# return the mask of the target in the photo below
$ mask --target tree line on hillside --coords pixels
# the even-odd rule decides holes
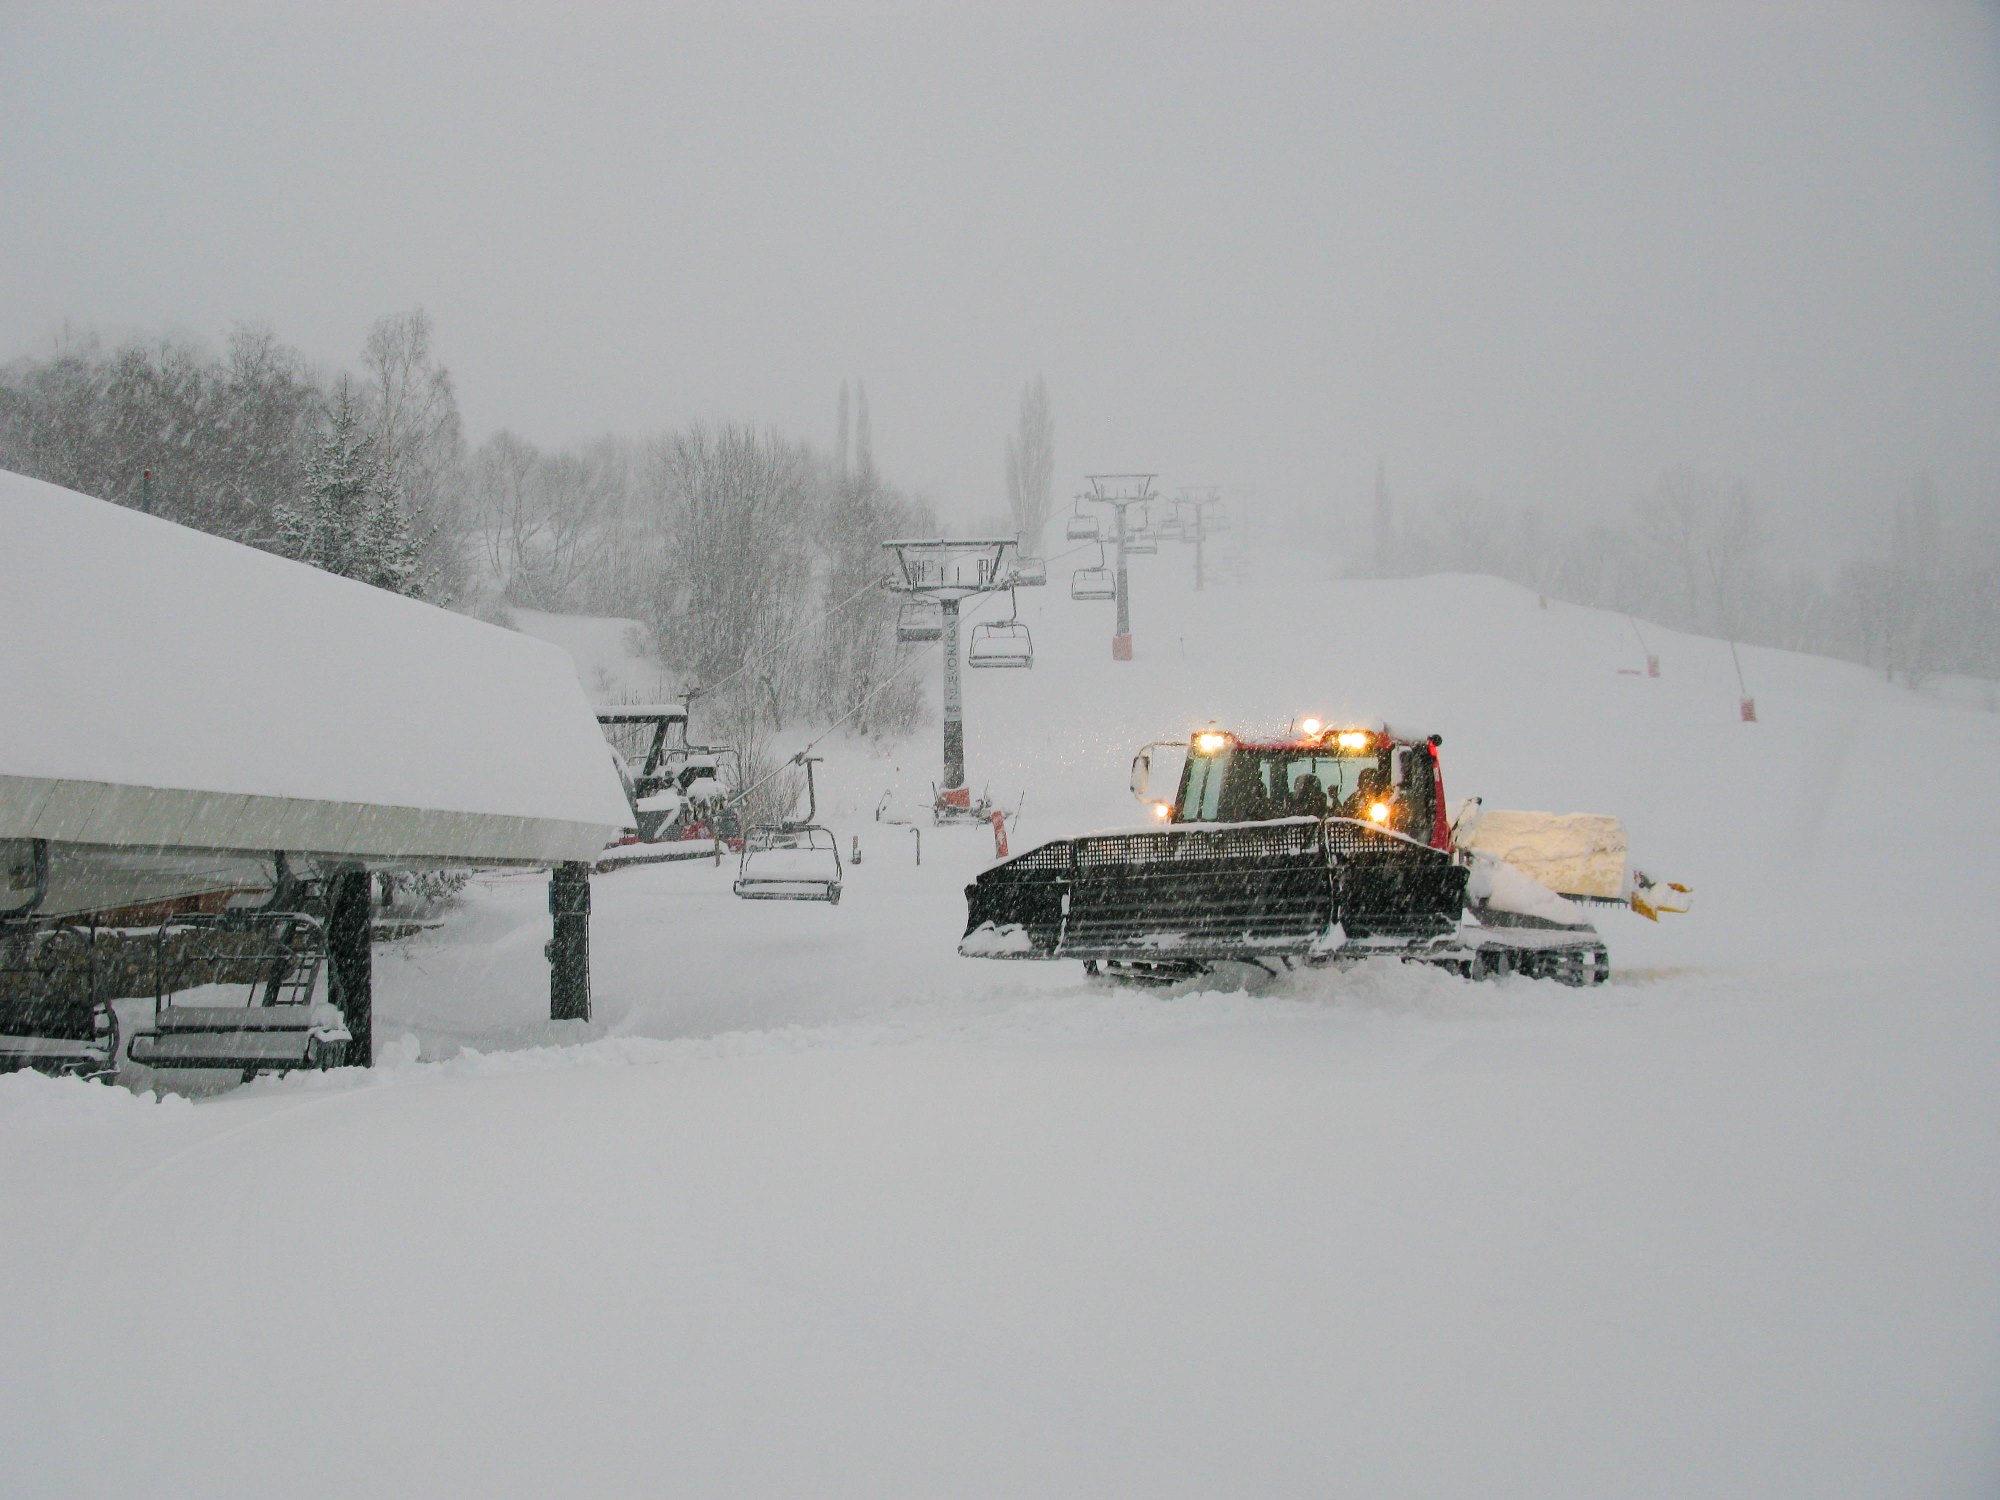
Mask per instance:
[[[326,374],[263,328],[238,328],[218,354],[182,337],[108,347],[90,335],[67,338],[53,353],[0,366],[0,465],[368,582],[503,621],[514,608],[638,618],[655,653],[686,685],[715,689],[701,733],[752,744],[790,721],[841,722],[864,734],[901,734],[921,718],[925,697],[894,636],[895,600],[878,586],[886,571],[885,538],[936,529],[928,504],[892,485],[876,470],[865,389],[842,387],[840,432],[833,455],[750,423],[694,424],[642,437],[610,436],[548,449],[506,430],[468,446],[450,373],[435,354],[430,320],[419,310],[382,319],[365,338],[357,371]]]
[[[190,339],[168,338],[107,349],[93,334],[67,337],[55,353],[0,367],[0,465],[123,505],[143,505],[167,519],[406,592],[449,601],[465,587],[458,482],[464,444],[451,377],[431,353],[429,320],[419,311],[380,320],[363,344],[360,373],[327,377],[262,327],[238,327],[217,356]]]
[[[1830,576],[1791,555],[1748,483],[1684,467],[1666,471],[1620,515],[1588,524],[1559,521],[1534,506],[1510,506],[1459,488],[1398,512],[1378,470],[1373,570],[1381,575],[1460,571],[1498,574],[1552,597],[1638,616],[1691,632],[1853,660],[1915,687],[1941,672],[2000,678],[2000,521],[1991,505],[1946,507],[1925,475],[1882,506],[1875,546]]]
[[[712,697],[705,711],[715,732],[742,747],[758,744],[778,726],[798,721],[845,725],[864,735],[900,735],[920,720],[924,690],[895,637],[896,599],[880,587],[889,569],[884,540],[937,525],[929,505],[884,480],[874,463],[864,394],[856,421],[843,420],[834,454],[749,423],[694,424],[640,438],[607,437],[549,450],[507,431],[496,433],[471,454],[467,468],[467,508],[483,574],[505,606],[638,617],[658,658]]]

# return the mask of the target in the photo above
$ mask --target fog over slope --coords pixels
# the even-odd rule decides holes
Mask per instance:
[[[1664,468],[1683,463],[1748,480],[1804,556],[1842,555],[1923,470],[1951,503],[1993,506],[2000,465],[2000,24],[1990,6],[1656,4],[1618,9],[1555,3],[1517,7],[1070,6],[765,8],[613,6],[557,15],[526,7],[470,14],[373,3],[264,13],[227,5],[21,9],[0,62],[0,196],[10,205],[0,269],[0,356],[45,350],[66,324],[146,333],[264,319],[320,360],[345,360],[373,317],[420,303],[432,312],[475,439],[503,425],[546,443],[709,418],[751,418],[824,442],[840,378],[869,382],[883,469],[963,518],[994,508],[1001,438],[1019,382],[1040,369],[1060,401],[1062,472],[1135,467],[1260,487],[1279,504],[1364,508],[1377,455],[1407,497],[1458,486],[1567,513],[1624,503]]]

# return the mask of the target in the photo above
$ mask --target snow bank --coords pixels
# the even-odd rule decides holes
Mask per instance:
[[[50,1077],[33,1071],[0,1074],[0,1132],[12,1133],[85,1124],[168,1117],[193,1107],[185,1097],[170,1095],[160,1098],[73,1077]]]

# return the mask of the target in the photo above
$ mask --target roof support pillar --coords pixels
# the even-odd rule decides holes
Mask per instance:
[[[550,962],[550,1019],[589,1021],[591,1012],[589,966],[589,917],[591,908],[590,865],[570,861],[556,866],[550,873],[549,899],[553,932],[546,951]]]
[[[351,867],[334,874],[327,883],[328,911],[327,929],[333,998],[341,1011],[351,1038],[346,1059],[351,1065],[372,1066],[372,955],[371,950],[372,882],[366,870]]]

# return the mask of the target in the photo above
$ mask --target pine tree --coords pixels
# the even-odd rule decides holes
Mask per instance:
[[[325,424],[305,462],[304,484],[296,499],[277,507],[277,548],[282,554],[330,572],[402,594],[421,596],[423,588],[419,540],[412,536],[399,503],[398,490],[375,451],[374,438],[364,431],[348,384],[344,379],[336,389]]]

